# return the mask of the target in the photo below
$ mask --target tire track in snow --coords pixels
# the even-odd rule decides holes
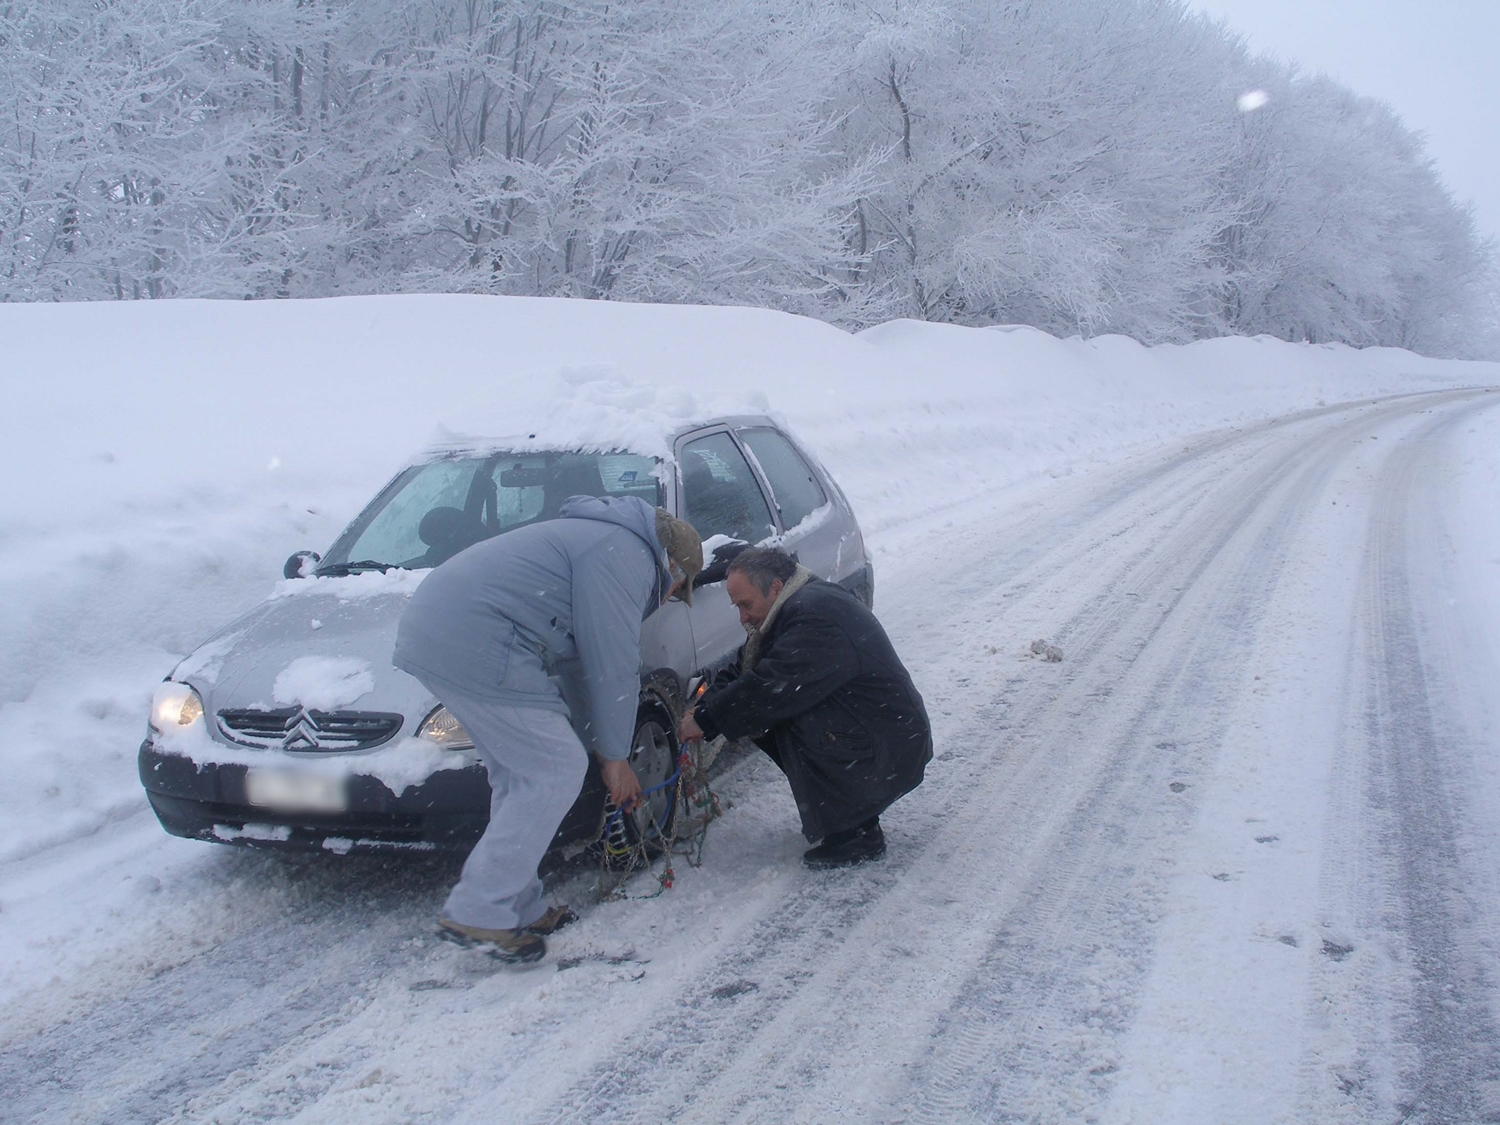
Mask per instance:
[[[1492,1005],[1497,992],[1494,972],[1467,932],[1494,909],[1466,886],[1459,841],[1463,823],[1473,815],[1460,788],[1468,734],[1443,716],[1442,691],[1462,676],[1438,663],[1425,641],[1434,630],[1421,605],[1436,587],[1434,502],[1440,481],[1436,454],[1460,424],[1496,405],[1492,397],[1437,414],[1405,437],[1383,465],[1369,537],[1360,624],[1345,674],[1350,713],[1337,764],[1340,778],[1332,800],[1330,839],[1342,842],[1325,861],[1321,894],[1335,923],[1323,941],[1328,960],[1315,976],[1314,1015],[1328,1020],[1329,997],[1336,998],[1333,1015],[1354,1037],[1342,1062],[1310,1068],[1303,1076],[1307,1119],[1349,1116],[1427,1123],[1500,1122],[1500,1033]]]
[[[1145,747],[1142,730],[1127,730],[1119,740],[1120,752],[1101,777],[1096,800],[1084,806],[1058,850],[1075,858],[1041,874],[1033,898],[1052,907],[1018,919],[1015,931],[1001,938],[984,973],[977,974],[938,1038],[931,1070],[919,1081],[920,1093],[892,1120],[1064,1120],[1084,1112],[1091,1084],[1097,1100],[1106,1096],[1114,1059],[1078,1050],[1079,1041],[1099,1043],[1128,1023],[1128,995],[1145,968],[1149,944],[1149,907],[1132,907],[1130,891],[1150,899],[1150,888],[1138,885],[1136,864],[1161,826],[1142,813],[1147,804],[1130,796],[1145,776],[1147,792],[1161,776]],[[1187,607],[1167,638],[1167,660],[1132,715],[1144,729],[1153,714],[1196,715],[1198,730],[1175,731],[1194,747],[1217,747],[1227,701],[1214,688],[1233,681],[1248,645],[1235,642],[1251,633],[1279,575],[1282,550],[1312,512],[1321,486],[1331,477],[1349,444],[1349,434],[1382,415],[1410,408],[1369,412],[1317,438],[1286,463],[1284,472],[1248,477],[1229,494],[1212,548],[1213,560],[1231,559],[1222,575],[1186,578],[1202,608]],[[1069,989],[1084,995],[1111,992],[1101,1012],[1066,1001]],[[956,1061],[948,1061],[954,1035],[976,1041]],[[1177,776],[1192,781],[1196,773],[1179,761]],[[1137,950],[1142,956],[1121,958],[1121,950]],[[1182,636],[1200,637],[1184,647]]]
[[[112,1125],[162,1121],[203,1093],[231,1084],[249,1067],[269,1068],[300,1041],[326,1033],[368,1002],[370,981],[410,959],[404,947],[411,935],[428,925],[450,876],[449,864],[365,859],[339,865],[228,851],[213,857],[227,873],[214,913],[233,911],[237,900],[245,903],[245,915],[207,946],[195,948],[192,935],[174,934],[163,943],[194,950],[173,963],[146,971],[130,988],[59,1024],[9,1041],[0,1055],[0,1097],[6,1122],[107,1121]],[[347,1063],[323,1068],[324,1083],[333,1081]],[[301,1094],[288,1090],[283,1104],[294,1104]]]

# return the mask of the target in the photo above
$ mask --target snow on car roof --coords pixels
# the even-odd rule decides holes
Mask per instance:
[[[478,434],[458,432],[439,426],[416,460],[428,460],[459,453],[556,450],[624,451],[671,460],[673,435],[695,426],[738,417],[765,417],[770,405],[764,393],[713,386],[690,390],[679,386],[657,386],[629,379],[617,368],[602,366],[558,369],[552,377],[533,382],[531,403],[518,404],[519,409],[505,420],[507,433]]]

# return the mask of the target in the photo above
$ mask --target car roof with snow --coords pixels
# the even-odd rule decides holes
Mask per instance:
[[[573,424],[545,425],[531,431],[514,433],[508,436],[492,436],[469,433],[445,433],[428,442],[410,461],[416,464],[458,456],[485,456],[489,454],[568,451],[589,452],[628,452],[674,462],[674,446],[679,438],[702,430],[720,427],[771,426],[785,431],[785,426],[770,415],[742,413],[689,417],[661,415],[659,426],[653,427],[648,417],[632,416],[629,425],[611,426],[608,419],[600,419],[601,424],[588,428]]]

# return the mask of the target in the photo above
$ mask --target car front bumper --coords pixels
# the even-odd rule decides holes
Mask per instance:
[[[229,763],[198,765],[184,757],[159,752],[149,737],[141,745],[138,760],[140,779],[154,811],[166,832],[181,837],[252,847],[336,852],[439,852],[467,850],[488,824],[490,788],[483,765],[436,772],[420,785],[409,787],[398,795],[376,778],[354,774],[347,778],[347,809],[334,813],[288,812],[250,804],[246,795],[246,765]]]

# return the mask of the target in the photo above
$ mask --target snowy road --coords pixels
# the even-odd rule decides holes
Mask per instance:
[[[50,887],[96,885],[112,920],[75,938],[40,931],[33,952],[62,966],[55,981],[16,998],[0,1016],[0,1103],[5,1121],[749,1121],[1467,1122],[1500,1119],[1500,1038],[1494,965],[1500,933],[1500,737],[1493,573],[1496,538],[1474,539],[1465,464],[1500,445],[1500,395],[1456,390],[1340,406],[1215,435],[1087,476],[1041,482],[888,530],[878,544],[878,608],[930,705],[940,750],[926,784],[886,817],[891,856],[874,868],[812,875],[800,868],[792,804],[773,768],[747,756],[721,779],[732,810],[710,833],[705,864],[660,898],[588,907],[540,968],[506,972],[428,934],[450,867],[269,857],[167,840],[142,816],[15,866],[0,890],[6,924],[27,924]],[[1050,664],[1029,651],[1039,637],[1061,646],[1065,659]],[[558,888],[575,904],[589,898],[586,874]]]

